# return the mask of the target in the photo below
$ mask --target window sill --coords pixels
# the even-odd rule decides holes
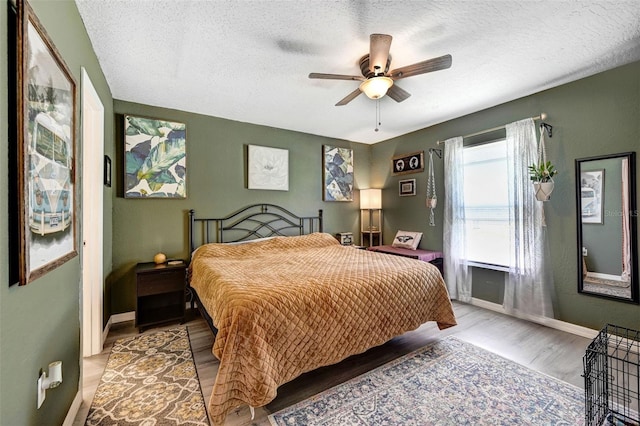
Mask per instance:
[[[472,261],[466,261],[466,265],[479,268],[486,269],[494,270],[508,273],[510,269],[506,266],[491,264],[484,263]]]

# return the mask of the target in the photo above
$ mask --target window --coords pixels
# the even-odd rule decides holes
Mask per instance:
[[[503,267],[507,267],[510,262],[510,240],[508,181],[506,139],[502,139],[497,141],[464,148],[464,185],[465,225],[467,261]]]

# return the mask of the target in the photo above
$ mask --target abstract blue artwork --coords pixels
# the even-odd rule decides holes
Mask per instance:
[[[323,145],[323,186],[324,184],[323,197],[323,201],[353,201],[353,185],[354,181],[353,168],[353,151],[348,148],[343,148]]]
[[[125,198],[186,198],[186,125],[182,123],[125,115],[124,129],[125,133]]]

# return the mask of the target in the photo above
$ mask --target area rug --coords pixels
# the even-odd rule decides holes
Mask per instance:
[[[389,363],[290,407],[268,416],[272,425],[491,425],[584,425],[584,392],[580,388],[534,371],[516,363],[457,339],[449,337]]]
[[[178,327],[169,330],[120,339],[114,343],[104,372],[97,389],[86,420],[86,425],[175,425],[198,426],[209,425],[205,405],[192,355],[187,328]]]

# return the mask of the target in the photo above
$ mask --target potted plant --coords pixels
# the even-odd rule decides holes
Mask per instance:
[[[529,166],[530,179],[533,180],[536,199],[540,201],[548,201],[554,188],[554,182],[552,177],[556,175],[558,172],[551,163],[550,161],[544,162],[543,162]]]

